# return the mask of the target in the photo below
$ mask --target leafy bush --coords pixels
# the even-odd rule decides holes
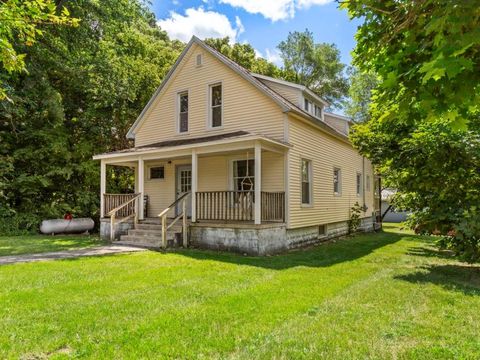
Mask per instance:
[[[38,232],[39,225],[41,220],[37,215],[29,214],[13,214],[9,216],[0,217],[0,235],[24,235],[33,233]]]
[[[360,216],[362,211],[362,207],[360,206],[358,202],[356,202],[352,207],[350,210],[350,217],[348,221],[348,230],[349,234],[353,233],[357,231],[361,223]]]

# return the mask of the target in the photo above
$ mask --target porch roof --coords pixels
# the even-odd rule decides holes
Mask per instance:
[[[235,131],[237,132],[226,133],[200,137],[168,140],[141,146],[110,152],[94,155],[92,159],[98,160],[131,155],[138,155],[183,149],[192,149],[200,146],[217,145],[227,144],[236,142],[245,141],[261,140],[274,145],[290,149],[291,145],[283,141],[269,137],[264,135],[254,134],[244,131]]]

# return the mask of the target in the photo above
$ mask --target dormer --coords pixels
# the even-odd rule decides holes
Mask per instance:
[[[321,98],[316,94],[305,86],[282,80],[258,74],[251,74],[255,77],[276,92],[296,106],[306,112],[320,120],[324,121],[324,108],[329,105],[326,101]]]

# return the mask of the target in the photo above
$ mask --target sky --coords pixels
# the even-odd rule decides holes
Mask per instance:
[[[188,42],[193,34],[202,39],[209,37],[222,37],[229,36],[234,42],[249,43],[254,47],[258,55],[279,65],[282,65],[276,47],[281,41],[286,39],[290,31],[303,31],[307,28],[312,31],[316,42],[335,43],[341,52],[341,59],[344,64],[351,64],[351,52],[355,45],[354,35],[359,21],[350,21],[346,11],[338,9],[338,4],[331,0],[152,0],[151,7],[155,14],[162,29],[172,38]]]

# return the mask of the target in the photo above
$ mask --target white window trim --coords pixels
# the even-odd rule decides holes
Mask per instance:
[[[161,182],[165,181],[167,176],[166,171],[166,164],[164,163],[161,163],[157,164],[152,164],[145,166],[145,167],[147,171],[147,178],[146,176],[147,181]],[[151,168],[155,168],[157,167],[163,167],[164,169],[164,177],[162,178],[151,178]]]
[[[178,90],[176,93],[176,106],[175,117],[176,131],[176,135],[188,135],[190,132],[190,93],[189,89],[185,89],[183,90]],[[188,131],[184,132],[180,132],[180,95],[186,93],[188,97]]]
[[[234,182],[233,169],[234,169],[233,165],[235,161],[249,160],[254,162],[255,160],[253,156],[251,157],[244,156],[240,156],[238,157],[233,157],[229,159],[228,168],[228,173],[229,171],[228,178],[228,187],[230,191],[236,191],[235,187],[234,186]],[[255,174],[253,177],[254,177],[255,180]]]
[[[208,97],[207,95],[208,100],[207,109],[208,114],[207,119],[207,131],[223,130],[225,121],[224,116],[224,100],[225,102],[224,93],[224,86],[223,81],[218,81],[210,83],[209,83],[207,87]],[[212,112],[211,108],[212,92],[212,88],[217,85],[221,85],[221,91],[222,89],[221,96],[222,96],[221,115],[222,122],[221,126],[213,127],[212,124]]]
[[[362,172],[357,171],[355,177],[355,192],[357,197],[361,197],[363,194],[363,176]],[[358,177],[359,175],[360,177],[360,184],[357,183]],[[359,186],[360,190],[358,193],[357,190]]]
[[[312,208],[314,205],[313,184],[314,175],[313,172],[313,162],[311,159],[302,157],[300,160],[300,197],[301,207],[304,208]],[[308,161],[309,165],[309,194],[310,200],[309,198],[309,203],[303,203],[303,193],[302,195],[303,188],[303,172],[302,174],[303,161]]]
[[[197,53],[195,57],[195,64],[197,68],[201,67],[203,66],[204,58],[203,53]],[[199,65],[198,63],[198,56],[200,56],[201,61]]]
[[[339,197],[343,196],[342,195],[342,171],[341,167],[337,166],[335,166],[333,167],[332,176],[333,195]],[[337,170],[339,171],[338,181],[339,187],[339,191],[337,192],[335,192],[334,188],[333,177],[336,169]]]

